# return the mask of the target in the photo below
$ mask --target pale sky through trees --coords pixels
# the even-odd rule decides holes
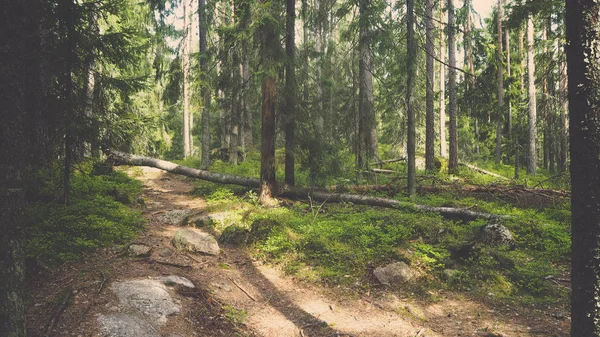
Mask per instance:
[[[475,10],[479,15],[483,18],[489,17],[490,14],[493,8],[493,7],[497,5],[497,1],[495,0],[473,0],[472,2]]]

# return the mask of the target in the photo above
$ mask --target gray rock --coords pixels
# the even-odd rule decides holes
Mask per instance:
[[[513,247],[515,244],[514,238],[510,230],[503,225],[499,224],[488,224],[481,229],[483,242],[493,246],[506,246]]]
[[[415,277],[415,273],[406,263],[402,262],[396,262],[383,267],[379,267],[374,270],[374,274],[381,284],[390,285],[405,283],[409,281]]]
[[[163,214],[160,220],[166,224],[181,226],[186,225],[188,221],[188,219],[192,212],[189,210],[173,210]]]
[[[168,257],[172,255],[173,253],[170,249],[166,248],[162,249],[159,253],[159,255],[162,257]]]
[[[139,244],[133,244],[128,247],[128,252],[130,256],[141,257],[145,257],[150,255],[152,250],[151,247],[145,245]]]
[[[117,313],[118,314],[100,315],[98,318],[101,332],[104,337],[161,337],[149,323],[135,316],[127,314]]]
[[[167,316],[180,313],[180,305],[170,295],[166,287],[160,280],[140,279],[138,280],[133,280],[117,283],[112,286],[113,291],[119,300],[121,306],[125,308],[132,308],[147,316],[160,324],[164,324],[167,320]]]
[[[190,288],[195,288],[194,284],[188,279],[180,276],[174,275],[168,275],[170,276],[158,277],[156,279],[162,282],[167,286],[175,284],[181,285]]]
[[[173,239],[173,244],[177,249],[187,251],[212,255],[218,255],[220,251],[219,245],[216,240],[212,235],[190,228],[183,228],[176,232]]]

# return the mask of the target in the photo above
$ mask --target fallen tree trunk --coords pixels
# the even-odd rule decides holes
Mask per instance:
[[[414,204],[385,198],[352,194],[332,193],[311,190],[304,188],[291,188],[282,192],[280,196],[299,199],[310,199],[323,202],[347,202],[357,204],[412,211],[416,210],[437,213],[447,218],[469,221],[477,219],[483,219],[494,220],[510,218],[510,216],[478,212],[467,209],[444,207],[436,207],[425,205]]]
[[[389,160],[385,160],[377,162],[369,163],[370,166],[375,166],[382,165],[386,163],[393,163],[402,161],[406,161],[407,159],[403,157],[399,158]]]
[[[283,190],[278,196],[305,200],[310,199],[323,202],[349,202],[355,204],[413,211],[417,210],[438,213],[443,216],[448,218],[469,221],[480,218],[494,220],[508,218],[510,216],[478,212],[469,209],[465,209],[446,207],[435,207],[431,206],[414,204],[385,198],[375,197],[354,194],[332,193],[306,188],[300,188],[294,187]],[[150,166],[164,170],[168,172],[218,183],[231,184],[254,188],[259,188],[259,179],[211,172],[195,169],[170,162],[154,158],[134,155],[117,151],[109,151],[109,162],[115,165]]]
[[[467,167],[470,169],[483,174],[489,175],[496,178],[504,180],[511,180],[510,178],[488,171],[482,169],[470,164],[460,162],[459,165],[462,165]]]
[[[259,179],[238,176],[234,175],[211,172],[192,168],[180,165],[167,161],[149,157],[134,155],[118,151],[108,151],[108,161],[115,165],[149,166],[164,170],[173,173],[218,183],[239,185],[244,187],[259,188]]]

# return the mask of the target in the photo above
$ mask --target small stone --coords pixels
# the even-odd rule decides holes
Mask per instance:
[[[141,257],[145,257],[150,256],[152,250],[151,247],[145,245],[139,244],[133,244],[128,247],[128,251],[130,256]]]
[[[112,286],[112,290],[119,300],[121,306],[127,308],[131,308],[138,312],[142,313],[161,325],[167,322],[167,316],[180,313],[180,305],[174,301],[167,290],[166,286],[162,282],[155,280],[139,279],[116,283]]]
[[[508,228],[503,225],[499,224],[488,224],[482,228],[482,241],[492,246],[505,246],[514,247],[515,243],[514,238],[512,234]]]
[[[211,285],[216,288],[220,289],[224,291],[229,292],[232,290],[232,287],[226,283],[224,282],[213,282]]]
[[[183,228],[176,232],[173,239],[173,245],[179,250],[181,250],[212,255],[217,255],[221,252],[219,246],[216,240],[212,235],[190,228]]]
[[[399,284],[408,282],[414,278],[415,274],[413,270],[404,262],[397,262],[388,265],[384,267],[379,267],[374,270],[374,274],[380,283],[387,285]]]
[[[165,285],[170,286],[176,284],[184,286],[190,288],[195,288],[195,285],[188,279],[180,276],[174,275],[170,275],[168,276],[161,277],[155,278],[158,280],[164,283]]]
[[[164,257],[168,257],[172,255],[173,253],[170,249],[166,248],[163,249],[159,252],[159,256]]]
[[[182,226],[186,224],[191,213],[191,211],[189,210],[172,210],[162,215],[161,220],[163,223],[171,225]]]
[[[144,320],[135,316],[126,314],[110,314],[108,315],[100,315],[98,318],[102,335],[106,337],[158,337],[160,336],[151,325]]]

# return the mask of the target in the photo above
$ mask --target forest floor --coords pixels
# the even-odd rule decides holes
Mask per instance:
[[[157,169],[144,168],[136,177],[143,182],[144,214],[148,228],[134,241],[152,247],[151,257],[139,258],[123,256],[121,249],[103,249],[78,261],[65,264],[55,271],[44,271],[34,277],[30,277],[27,288],[29,336],[103,336],[98,320],[100,316],[122,311],[110,288],[117,282],[171,275],[177,275],[191,280],[197,287],[192,291],[180,287],[170,290],[181,306],[181,313],[169,317],[166,324],[160,327],[152,320],[147,322],[158,336],[168,337],[181,336],[332,336],[507,336],[568,336],[569,318],[555,314],[552,308],[530,310],[505,306],[496,306],[469,298],[464,295],[442,291],[435,293],[436,301],[421,299],[416,294],[405,294],[377,286],[362,294],[346,292],[343,288],[330,288],[313,284],[285,275],[275,267],[267,265],[253,257],[251,249],[244,247],[222,246],[219,256],[192,255],[175,250],[171,243],[174,234],[180,227],[163,222],[163,214],[173,210],[189,210],[200,214],[206,206],[205,200],[192,194],[193,186],[189,179],[165,173]],[[172,255],[160,254],[166,250],[172,251]],[[50,321],[53,329],[47,329]]]

